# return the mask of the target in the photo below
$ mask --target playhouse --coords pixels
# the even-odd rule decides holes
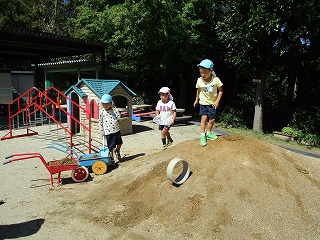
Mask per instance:
[[[99,79],[81,79],[78,83],[70,87],[65,93],[71,101],[76,102],[80,106],[87,110],[86,111],[82,111],[74,107],[71,107],[70,101],[67,101],[67,111],[71,114],[77,119],[81,122],[87,122],[89,117],[91,121],[91,133],[92,137],[97,137],[101,135],[99,129],[98,125],[99,115],[99,111],[101,108],[100,100],[103,94],[110,94],[113,98],[113,100],[117,108],[121,111],[125,110],[128,114],[120,118],[119,121],[121,133],[123,135],[132,134],[132,98],[137,95],[119,80]],[[74,127],[73,125],[74,133],[81,133],[81,127],[76,122]]]

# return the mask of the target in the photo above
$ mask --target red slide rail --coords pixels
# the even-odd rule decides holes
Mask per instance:
[[[43,113],[58,125],[69,135],[70,141],[70,149],[73,145],[72,139],[74,122],[78,124],[86,131],[88,131],[88,152],[91,153],[91,127],[90,114],[88,113],[89,109],[85,109],[55,88],[51,87],[42,92],[35,87],[33,87],[8,104],[8,110],[9,132],[2,137],[1,140],[4,140],[21,137],[35,135],[39,132],[34,131],[29,128],[30,119],[32,115],[38,112],[42,112]],[[87,119],[89,120],[87,125],[83,123],[76,118],[62,107],[57,99],[61,99],[66,99],[71,109],[70,109],[73,114],[76,108],[84,112]],[[13,135],[13,126],[12,122],[15,117],[19,116],[19,114],[24,114],[25,118],[26,132],[25,134]],[[69,119],[69,128],[67,128],[57,120],[56,115],[56,109],[64,112]],[[15,112],[11,113],[11,106],[16,106]],[[56,97],[56,99],[52,99],[51,94],[49,94],[53,92]],[[51,113],[46,110],[49,108],[53,109]],[[22,99],[26,99],[26,103],[23,105],[24,100]]]

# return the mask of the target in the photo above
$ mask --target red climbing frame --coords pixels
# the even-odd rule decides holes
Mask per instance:
[[[30,116],[31,116],[37,112],[41,112],[45,114],[53,121],[58,125],[69,135],[70,139],[70,149],[73,145],[72,138],[73,134],[73,123],[77,123],[82,126],[84,130],[88,131],[88,152],[91,153],[91,125],[89,110],[82,107],[78,104],[73,101],[67,96],[55,88],[51,87],[42,92],[35,87],[33,87],[8,104],[8,112],[9,128],[9,132],[2,137],[1,140],[16,138],[25,136],[29,136],[38,134],[38,132],[31,130],[29,127]],[[63,108],[61,107],[60,103],[57,99],[61,99],[64,98],[69,102],[69,106],[71,106],[71,113],[74,113],[74,108],[77,107],[81,111],[85,112],[88,120],[88,125],[86,125],[77,119],[71,114]],[[25,118],[26,132],[27,133],[13,136],[13,131],[12,119],[13,119],[20,114],[24,114]],[[48,107],[54,109],[58,109],[65,113],[69,118],[69,128],[67,128],[60,123],[60,122],[56,120],[56,112],[55,110],[51,113],[47,112]],[[56,96],[56,99],[50,99],[50,92],[54,92]],[[16,106],[15,112],[11,114],[11,106]],[[23,99],[26,99],[26,104],[22,105],[21,103]]]

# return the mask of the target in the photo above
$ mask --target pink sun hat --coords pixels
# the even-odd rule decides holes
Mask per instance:
[[[173,100],[173,97],[170,92],[171,92],[170,88],[166,87],[162,87],[159,91],[158,94],[161,93],[167,93],[169,95],[169,99],[172,100]]]

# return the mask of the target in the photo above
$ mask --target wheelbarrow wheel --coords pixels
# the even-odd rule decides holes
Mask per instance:
[[[72,170],[71,176],[73,180],[73,181],[78,182],[82,182],[86,180],[88,178],[89,174],[89,173],[86,167],[82,166],[80,166]]]
[[[106,173],[107,169],[107,165],[104,161],[98,160],[99,161],[95,161],[92,165],[92,169],[93,173],[97,174],[95,175],[100,175]]]

